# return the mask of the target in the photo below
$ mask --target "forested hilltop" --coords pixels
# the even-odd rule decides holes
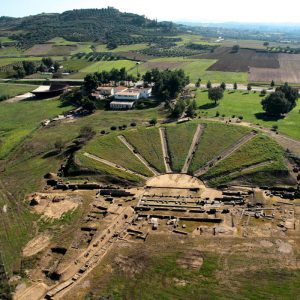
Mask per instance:
[[[179,32],[176,25],[170,22],[158,22],[154,20],[147,19],[146,17],[130,13],[124,13],[112,7],[101,9],[84,9],[68,11],[60,14],[55,13],[51,14],[41,14],[22,18],[0,17],[0,31],[1,35],[7,35],[19,43],[19,45],[26,47],[39,43],[45,42],[55,37],[59,36],[63,37],[67,40],[77,42],[93,41],[106,43],[127,44],[145,42],[155,42],[163,36],[171,36]],[[166,41],[173,39],[165,37]]]

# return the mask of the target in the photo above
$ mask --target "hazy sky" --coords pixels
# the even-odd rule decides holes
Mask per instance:
[[[120,9],[122,11],[132,12],[144,15],[151,18],[156,18],[159,20],[186,20],[200,22],[221,22],[226,21],[280,23],[278,22],[300,23],[299,13],[300,11],[300,0],[287,0],[283,1],[273,0],[252,0],[248,1],[238,0],[215,0],[209,1],[205,0],[186,0],[182,1],[176,0],[154,0],[150,1],[134,0],[43,0],[1,0],[0,15],[13,16],[22,16],[35,14],[43,12],[60,12],[71,9],[80,8],[100,8],[110,6]]]

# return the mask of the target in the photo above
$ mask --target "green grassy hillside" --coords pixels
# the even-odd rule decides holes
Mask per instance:
[[[204,132],[200,140],[199,145],[195,153],[194,157],[190,166],[189,172],[193,173],[199,169],[209,161],[216,157],[220,154],[225,150],[236,143],[240,139],[245,135],[251,131],[247,128],[239,126],[226,125],[218,123],[206,123],[205,126]]]
[[[218,163],[205,174],[203,178],[210,180],[210,182],[214,184],[228,181],[233,179],[242,175],[254,174],[254,173],[263,171],[266,172],[281,172],[287,170],[284,157],[284,151],[275,141],[264,135],[258,135],[241,147],[231,155],[229,157]],[[262,167],[258,166],[250,170],[244,169],[264,162],[270,162]],[[268,176],[266,173],[266,182]],[[261,182],[262,186],[263,182]]]
[[[146,166],[135,157],[130,151],[119,139],[117,134],[111,134],[105,137],[100,137],[96,138],[87,145],[83,150],[84,151],[102,158],[126,168],[139,173],[146,176],[151,176],[153,175]]]
[[[181,171],[188,154],[194,135],[196,130],[197,124],[193,123],[186,123],[178,125],[167,126],[167,141],[170,153],[171,158],[172,170],[175,172],[179,172]]]
[[[150,164],[160,172],[163,173],[165,172],[165,168],[164,164],[163,159],[162,147],[160,139],[159,130],[158,128],[150,128],[146,129],[131,130],[123,133],[125,137]]]

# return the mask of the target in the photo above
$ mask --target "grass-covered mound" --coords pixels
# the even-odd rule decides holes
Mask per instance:
[[[125,137],[148,162],[151,165],[160,172],[163,173],[165,172],[165,168],[163,158],[162,147],[160,138],[159,129],[157,128],[146,128],[148,129],[143,129],[131,130],[124,133]]]
[[[83,172],[85,171],[81,169],[78,170],[78,174],[79,176],[81,172],[84,175],[102,175],[100,176],[99,176],[101,180],[106,181],[115,181],[114,177],[115,178],[117,178],[121,181],[123,180],[127,182],[134,183],[139,183],[143,181],[143,179],[139,176],[125,172],[119,169],[110,166],[95,160],[84,155],[82,151],[80,151],[76,156],[76,163],[80,169],[80,166],[81,167],[86,168],[91,172]]]
[[[168,126],[166,128],[167,138],[167,142],[170,153],[171,159],[172,170],[175,172],[179,172],[181,171],[189,151],[194,135],[196,131],[197,125],[196,123],[184,123],[184,124]]]
[[[208,162],[219,155],[225,150],[229,148],[235,144],[239,140],[251,131],[249,129],[241,126],[237,126],[227,125],[219,123],[206,123],[203,134],[201,137],[189,170],[192,173],[198,170]]]
[[[149,169],[124,145],[118,137],[119,133],[115,133],[102,137],[98,137],[91,141],[87,146],[83,148],[83,151],[94,155],[98,157],[114,163],[123,167],[131,170],[143,175],[151,177],[153,175]]]
[[[242,146],[231,155],[218,163],[202,177],[210,182],[209,183],[213,185],[228,182],[234,179],[242,176],[252,174],[254,182],[257,173],[264,172],[265,176],[260,176],[260,183],[261,185],[269,183],[269,176],[273,175],[288,174],[287,168],[285,164],[284,151],[275,141],[264,135],[260,134]]]

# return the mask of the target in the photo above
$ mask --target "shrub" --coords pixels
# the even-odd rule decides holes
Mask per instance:
[[[102,135],[106,134],[106,132],[107,131],[103,130],[101,132]]]
[[[133,122],[129,125],[132,127],[136,127],[137,124],[134,122]]]
[[[149,124],[154,126],[155,125],[157,124],[157,119],[156,118],[152,118],[149,122]]]
[[[268,92],[264,89],[260,92],[260,96],[265,96],[267,93]]]
[[[116,126],[112,126],[110,129],[113,131],[114,131],[118,128]]]
[[[93,131],[92,127],[88,126],[85,126],[80,129],[80,137],[87,140],[91,139],[95,134],[94,129]]]

